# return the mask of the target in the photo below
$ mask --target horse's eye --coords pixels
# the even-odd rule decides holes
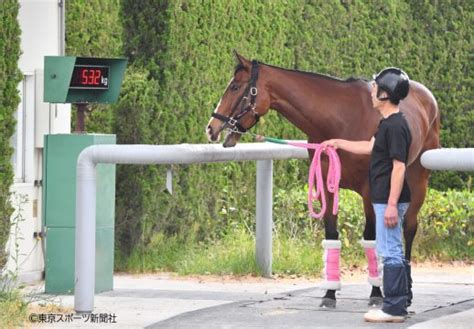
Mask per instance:
[[[237,84],[232,84],[230,88],[230,90],[234,92],[239,90],[240,86]]]

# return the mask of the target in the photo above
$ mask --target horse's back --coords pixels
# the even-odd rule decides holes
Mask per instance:
[[[408,163],[413,163],[423,151],[439,147],[439,131],[440,117],[437,102],[430,90],[420,83],[415,81],[410,81],[410,91],[407,97],[400,104],[400,110],[404,113],[409,125],[412,136],[412,143],[410,149]]]

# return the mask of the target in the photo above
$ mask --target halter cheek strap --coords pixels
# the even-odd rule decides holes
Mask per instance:
[[[249,129],[253,127],[259,120],[260,116],[255,110],[256,106],[256,99],[258,92],[256,85],[258,78],[259,71],[258,62],[253,59],[252,64],[251,77],[249,81],[248,87],[240,99],[232,110],[229,117],[222,115],[218,113],[212,113],[211,116],[225,123],[224,128],[227,126],[241,133],[245,133]],[[249,112],[253,113],[255,121],[253,125],[246,129],[240,124],[239,120]],[[247,107],[245,107],[245,103],[242,103],[242,99],[250,98],[250,101]],[[240,104],[241,104],[241,109],[236,116],[233,115]]]

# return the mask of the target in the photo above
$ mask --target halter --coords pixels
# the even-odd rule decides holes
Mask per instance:
[[[231,131],[239,133],[244,133],[248,130],[252,128],[259,120],[260,116],[255,110],[256,106],[256,99],[258,92],[256,85],[258,77],[259,69],[258,63],[256,60],[252,60],[252,64],[251,77],[248,84],[247,88],[233,108],[229,117],[216,113],[212,113],[212,117],[218,119],[224,123],[223,128],[222,126],[221,131],[228,127]],[[239,121],[243,117],[250,112],[252,112],[254,116],[255,122],[247,129],[242,126]],[[237,115],[233,115],[236,111],[239,104],[241,105]],[[249,103],[245,105],[244,99],[250,99]]]

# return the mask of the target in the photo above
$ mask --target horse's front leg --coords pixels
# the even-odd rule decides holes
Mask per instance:
[[[324,217],[325,233],[325,240],[322,241],[322,245],[324,249],[323,259],[324,267],[324,274],[325,280],[321,287],[327,290],[321,301],[320,307],[332,308],[336,308],[336,295],[335,297],[336,290],[341,290],[340,273],[340,255],[341,243],[338,238],[339,234],[337,230],[337,216],[331,214],[331,211],[327,210]],[[332,203],[333,202],[327,202],[331,204],[327,206],[327,209],[332,209]]]

